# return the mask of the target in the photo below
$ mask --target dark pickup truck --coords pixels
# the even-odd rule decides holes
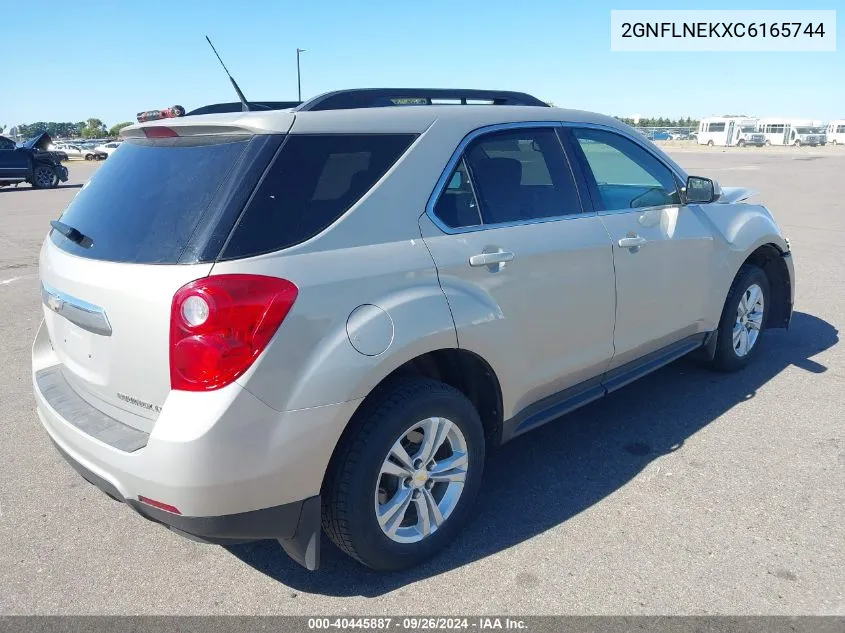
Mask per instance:
[[[68,181],[68,169],[61,164],[61,157],[59,153],[47,150],[53,139],[45,132],[25,142],[21,145],[17,145],[13,140],[0,136],[0,187],[28,182],[35,188],[56,188],[60,182]]]

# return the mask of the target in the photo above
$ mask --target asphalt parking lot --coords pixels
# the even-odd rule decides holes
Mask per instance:
[[[685,358],[600,401],[510,443],[491,459],[474,517],[457,542],[426,566],[396,574],[371,573],[336,551],[324,537],[322,569],[311,574],[289,561],[274,542],[227,548],[196,544],[142,519],[83,481],[55,452],[35,415],[29,375],[29,348],[40,319],[37,273],[38,250],[49,225],[98,165],[71,163],[69,182],[58,190],[0,189],[0,430],[0,614],[446,614],[845,614],[845,415],[845,353],[838,340],[845,310],[845,262],[840,247],[845,239],[845,207],[839,187],[845,174],[844,148],[724,151],[683,146],[674,156],[689,172],[756,189],[791,239],[797,273],[797,309],[791,331],[769,331],[759,362],[738,375],[714,374]]]

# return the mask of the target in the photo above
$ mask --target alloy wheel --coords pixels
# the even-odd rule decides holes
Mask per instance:
[[[39,187],[46,188],[52,186],[54,178],[54,172],[48,167],[44,166],[40,166],[36,168],[34,175],[36,182]]]
[[[737,357],[744,357],[751,351],[758,339],[764,322],[765,306],[764,294],[760,286],[752,283],[743,293],[737,307],[737,314],[733,330],[733,347]]]
[[[458,426],[446,418],[430,417],[417,423],[402,434],[396,441],[381,466],[375,491],[375,510],[377,521],[386,536],[397,543],[413,543],[421,541],[438,530],[455,509],[462,494],[469,464],[466,438]]]

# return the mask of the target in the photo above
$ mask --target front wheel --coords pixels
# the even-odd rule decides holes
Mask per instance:
[[[713,363],[714,367],[722,371],[735,371],[745,367],[759,351],[761,335],[765,329],[769,297],[769,284],[767,276],[762,269],[754,265],[746,264],[739,271],[728,294],[718,328],[716,348]]]
[[[94,159],[94,155],[90,154],[85,154],[84,159],[87,161],[91,161]]]
[[[709,140],[707,143],[708,146],[710,147],[714,146],[714,144],[713,140]]]
[[[796,140],[794,143],[795,148],[796,147],[800,147],[802,146],[802,142],[800,140]]]
[[[737,143],[738,147],[745,147],[746,143],[744,140],[741,140]]]
[[[479,490],[485,457],[485,440],[482,424],[472,403],[461,393],[448,385],[429,379],[416,379],[382,390],[353,421],[356,430],[345,439],[332,463],[323,488],[323,529],[338,547],[363,564],[378,570],[395,570],[413,566],[430,557],[449,543],[463,526]]]
[[[53,188],[58,187],[59,177],[55,169],[47,165],[37,165],[33,172],[32,187],[39,189]]]

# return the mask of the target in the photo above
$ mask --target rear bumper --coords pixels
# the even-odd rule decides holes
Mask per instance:
[[[86,478],[109,495],[129,505],[139,513],[174,530],[206,541],[224,543],[272,538],[279,539],[288,550],[291,540],[313,550],[313,538],[303,536],[309,530],[319,530],[319,496],[324,474],[338,440],[360,401],[282,412],[269,407],[237,383],[205,394],[171,391],[149,433],[126,426],[89,404],[71,380],[44,380],[64,371],[51,345],[43,322],[33,345],[32,374],[36,410],[46,432],[70,464]],[[140,502],[141,496],[178,509],[178,515]]]
[[[319,496],[278,506],[246,512],[220,516],[193,517],[176,514],[143,503],[136,499],[124,498],[118,489],[110,482],[85,467],[54,442],[57,449],[67,462],[86,480],[114,499],[124,503],[149,520],[163,525],[177,532],[204,542],[222,544],[239,543],[267,539],[289,539],[294,537],[299,526],[303,507],[315,498],[319,503]]]
[[[164,526],[185,537],[205,543],[227,545],[261,540],[276,539],[290,557],[310,571],[319,568],[321,524],[321,503],[319,495],[300,501],[254,511],[221,516],[193,517],[176,514],[146,504],[134,499],[123,498],[118,490],[108,481],[89,470],[65,452],[59,445],[54,443],[58,451],[73,468],[86,480],[114,499],[125,503],[146,519]]]

